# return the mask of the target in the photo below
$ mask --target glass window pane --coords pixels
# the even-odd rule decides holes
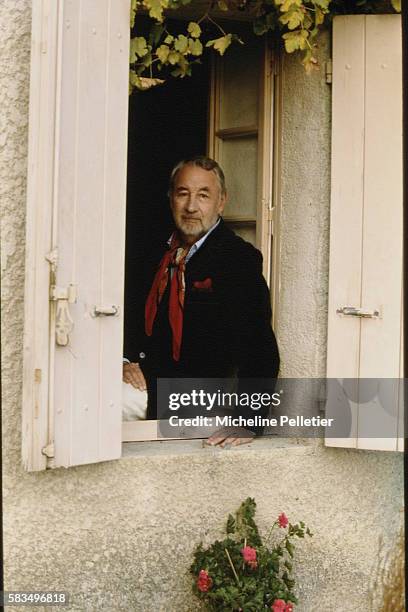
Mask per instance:
[[[231,223],[227,223],[227,226],[234,231],[234,232],[245,240],[249,242],[256,247],[256,230],[255,226],[247,226]]]
[[[220,129],[239,127],[258,124],[259,85],[261,58],[261,44],[259,40],[247,41],[243,46],[236,42],[229,48],[222,61],[221,76],[220,107]]]
[[[238,215],[244,217],[256,218],[257,202],[257,171],[258,143],[257,138],[251,137],[245,138],[235,138],[221,143],[220,159],[220,163],[225,173],[227,186],[228,198],[225,212],[226,216],[234,216]]]

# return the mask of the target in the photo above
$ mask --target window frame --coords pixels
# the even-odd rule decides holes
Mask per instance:
[[[263,272],[266,280],[271,289],[271,298],[273,317],[272,323],[275,327],[277,323],[276,311],[279,297],[278,292],[279,283],[275,279],[279,269],[279,237],[278,209],[280,211],[280,189],[276,184],[279,180],[279,167],[274,154],[275,146],[280,152],[280,115],[282,108],[282,89],[280,85],[280,76],[281,56],[276,47],[272,48],[265,39],[264,43],[259,94],[259,126],[256,126],[258,137],[258,174],[257,179],[258,189],[256,246],[263,254]],[[220,97],[220,71],[222,64],[222,58],[213,58],[211,66],[207,154],[217,160],[218,154],[217,139],[216,135],[218,124]],[[186,440],[186,438],[162,438],[157,436],[157,420],[122,421],[122,443],[164,440]],[[225,217],[227,221],[237,221],[235,217]]]

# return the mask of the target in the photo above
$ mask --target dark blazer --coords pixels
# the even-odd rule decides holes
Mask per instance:
[[[222,220],[186,265],[183,334],[179,363],[174,361],[171,354],[171,334],[168,322],[168,294],[163,298],[154,326],[152,338],[144,335],[144,304],[163,253],[163,247],[152,254],[152,258],[147,261],[145,279],[140,292],[140,304],[132,311],[138,322],[132,333],[125,333],[125,356],[132,361],[139,362],[148,381],[148,388],[155,386],[156,377],[202,378],[224,378],[236,376],[240,379],[251,378],[263,378],[276,379],[279,368],[279,355],[276,340],[271,327],[271,312],[269,291],[262,273],[262,255],[258,250],[232,232]]]

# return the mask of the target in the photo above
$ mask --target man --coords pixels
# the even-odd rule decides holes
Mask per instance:
[[[241,380],[259,378],[276,379],[279,367],[279,353],[270,322],[271,316],[269,291],[262,275],[262,257],[259,251],[236,235],[226,226],[221,217],[227,197],[223,171],[215,161],[204,156],[181,161],[172,171],[169,192],[171,210],[176,228],[167,244],[167,250],[152,254],[152,259],[146,262],[146,284],[141,290],[144,313],[139,312],[141,333],[135,338],[125,338],[125,354],[131,361],[123,365],[123,380],[138,389],[147,389],[149,398],[147,418],[156,418],[156,378],[226,378],[236,376]],[[212,435],[206,443],[212,444],[239,444],[252,440],[254,432],[237,428],[233,430],[224,429]]]

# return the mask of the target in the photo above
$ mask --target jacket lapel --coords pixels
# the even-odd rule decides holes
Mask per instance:
[[[206,273],[210,269],[217,267],[217,262],[222,255],[222,252],[225,245],[225,240],[229,237],[230,231],[226,226],[222,218],[221,219],[219,225],[211,233],[200,248],[191,258],[186,265],[186,278],[189,279],[199,277],[201,273]]]

